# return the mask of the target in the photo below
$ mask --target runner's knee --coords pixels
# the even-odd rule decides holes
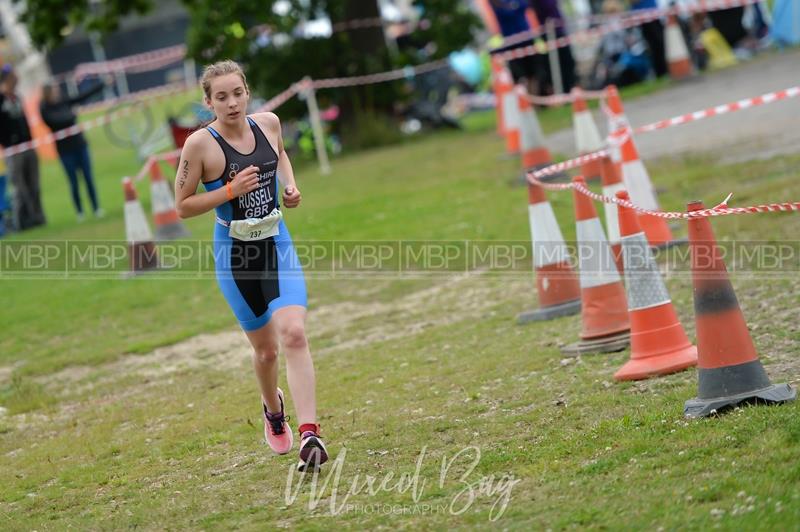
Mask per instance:
[[[290,322],[282,326],[280,330],[281,341],[284,347],[291,349],[303,348],[307,346],[307,342],[304,325],[301,321],[297,321],[293,322]]]
[[[277,359],[278,354],[278,350],[277,346],[259,346],[254,349],[253,355],[254,361],[260,364],[269,364],[274,363]]]

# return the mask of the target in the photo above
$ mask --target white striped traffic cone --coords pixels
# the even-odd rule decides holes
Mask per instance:
[[[572,106],[573,110],[573,122],[576,146],[577,151],[579,155],[583,155],[597,151],[604,147],[603,141],[586,102],[582,96],[582,91],[577,87],[572,90],[573,100]],[[586,180],[592,180],[601,178],[601,162],[598,158],[581,165],[581,172]]]
[[[603,203],[604,209],[608,240],[611,247],[614,260],[620,273],[624,271],[619,225],[616,205],[612,203]],[[601,159],[601,172],[602,194],[607,197],[614,197],[617,191],[624,190],[624,185],[622,181],[620,164],[612,161],[610,157],[606,156]]]
[[[624,119],[619,119],[618,124],[623,124],[624,131],[618,131],[616,136],[622,140],[621,145],[611,150],[612,156],[618,157],[621,165],[624,184],[634,204],[647,210],[656,211],[660,210],[654,189],[648,173],[640,158],[632,136],[631,128]],[[675,239],[665,219],[641,213],[640,220],[651,246],[658,248],[666,248],[674,245],[687,243],[686,239]],[[624,111],[616,88],[612,86],[607,89],[609,111],[619,117],[624,117]]]
[[[646,237],[639,222],[639,217],[634,209],[618,205],[619,224],[622,234],[625,276],[631,333],[631,358],[614,375],[615,380],[637,380],[681,371],[697,364],[697,348],[691,344],[678,318],[657,266],[651,254]],[[615,193],[618,199],[629,200],[627,192],[622,190]]]
[[[579,342],[561,348],[562,353],[569,355],[612,352],[623,350],[628,346],[630,328],[625,290],[591,198],[573,189],[577,233],[582,309],[582,329]],[[573,178],[573,184],[586,186],[585,181],[580,175]]]
[[[676,16],[671,14],[668,19],[664,32],[665,51],[670,75],[672,78],[678,80],[688,78],[692,73],[692,65],[688,49],[682,32],[677,20]]]
[[[523,171],[522,182],[527,184],[527,180],[524,175],[527,171],[539,169],[554,163],[549,150],[545,144],[544,135],[534,109],[528,98],[527,92],[523,86],[517,86],[516,91],[520,111],[519,118],[521,165]],[[552,180],[559,175],[547,176],[547,180]]]
[[[151,206],[156,229],[156,238],[159,240],[172,240],[188,236],[190,234],[181,220],[174,205],[174,199],[168,183],[165,179],[157,161],[152,161],[150,166],[151,188]]]
[[[146,219],[144,211],[137,197],[136,191],[130,178],[126,176],[122,181],[125,199],[124,212],[125,219],[126,237],[128,244],[129,263],[130,273],[136,273],[142,271],[158,268],[158,258],[152,233]]]
[[[535,321],[548,320],[578,313],[581,306],[579,281],[571,263],[570,257],[552,208],[540,186],[529,183],[529,218],[533,250],[533,264],[536,276],[539,308],[519,314],[517,319],[520,324]]]

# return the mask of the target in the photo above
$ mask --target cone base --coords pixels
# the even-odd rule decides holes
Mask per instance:
[[[562,354],[569,356],[577,356],[586,354],[607,353],[622,351],[628,347],[630,343],[630,331],[624,331],[624,332],[596,339],[588,340],[582,340],[578,342],[561,347]]]
[[[776,384],[766,388],[745,393],[712,399],[692,399],[685,402],[684,415],[687,418],[707,417],[728,408],[731,408],[743,403],[755,403],[778,404],[796,400],[797,390],[788,384]]]
[[[657,243],[656,245],[650,245],[651,249],[656,250],[663,250],[671,248],[677,246],[688,244],[688,238],[681,237],[683,238],[676,238],[666,242]]]
[[[190,236],[190,232],[186,228],[182,222],[162,225],[156,227],[155,236],[156,240],[162,241],[165,240],[172,240]]]
[[[521,313],[517,317],[517,323],[521,325],[526,323],[540,321],[545,321],[580,313],[581,307],[581,300],[577,299],[556,305],[552,305]]]
[[[696,346],[688,346],[688,347],[672,352],[656,356],[636,359],[631,359],[618,370],[614,375],[615,380],[621,381],[628,380],[641,380],[656,376],[666,375],[684,370],[697,364],[697,350]]]

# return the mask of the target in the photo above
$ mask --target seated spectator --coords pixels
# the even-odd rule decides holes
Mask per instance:
[[[620,25],[618,29],[605,34],[601,40],[595,65],[592,70],[591,79],[589,86],[594,89],[599,89],[611,84],[619,86],[625,86],[645,80],[648,76],[651,68],[651,64],[647,52],[647,47],[638,27],[624,28]],[[617,0],[606,0],[603,4],[603,11],[607,14],[621,13],[624,9],[621,3]],[[609,24],[619,24],[611,20]]]

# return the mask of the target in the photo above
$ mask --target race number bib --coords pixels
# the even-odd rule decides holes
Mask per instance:
[[[278,208],[271,210],[270,214],[262,218],[250,218],[242,220],[235,220],[230,222],[229,231],[229,236],[238,240],[247,241],[262,240],[279,234],[279,224],[282,219],[282,213]]]

